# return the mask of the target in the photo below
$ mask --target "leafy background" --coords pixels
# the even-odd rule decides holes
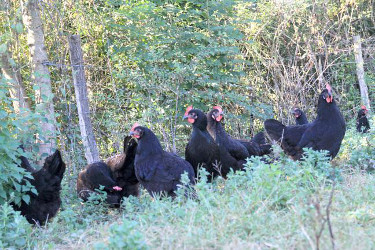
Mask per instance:
[[[373,107],[375,78],[374,49],[374,1],[351,1],[322,0],[274,1],[194,0],[146,1],[94,0],[40,1],[53,88],[59,134],[57,140],[67,166],[63,187],[63,206],[57,218],[43,228],[31,227],[16,213],[10,209],[8,202],[29,199],[23,193],[31,188],[29,184],[20,182],[24,172],[17,167],[20,141],[28,148],[33,146],[35,134],[40,134],[37,123],[44,116],[34,112],[32,75],[25,30],[22,24],[20,1],[7,0],[0,3],[0,54],[9,49],[13,56],[11,63],[20,73],[32,108],[21,115],[15,115],[4,79],[0,81],[0,175],[1,232],[7,234],[0,238],[0,247],[31,248],[63,248],[67,247],[108,248],[167,248],[172,245],[187,248],[267,248],[314,248],[319,241],[322,248],[331,247],[331,241],[326,223],[321,237],[316,237],[325,215],[318,214],[317,205],[327,207],[332,186],[332,172],[337,177],[334,200],[331,207],[336,243],[341,248],[373,248],[371,236],[374,232],[374,179],[371,172],[374,167],[374,131],[363,137],[353,131],[355,115],[361,104],[352,47],[352,35],[361,35],[367,83]],[[315,117],[317,97],[324,83],[319,80],[319,63],[322,68],[324,79],[332,85],[335,97],[348,123],[348,130],[338,158],[328,165],[320,160],[321,155],[311,152],[306,163],[291,162],[275,147],[275,155],[280,157],[280,162],[269,166],[255,160],[250,162],[246,172],[233,174],[228,180],[218,180],[215,184],[198,183],[197,188],[202,202],[188,201],[153,200],[144,193],[139,199],[128,198],[119,211],[101,205],[89,204],[81,205],[74,192],[77,174],[86,164],[78,123],[78,117],[72,80],[67,40],[70,34],[80,34],[82,42],[93,126],[102,159],[121,151],[122,140],[135,120],[148,126],[157,134],[166,149],[182,155],[191,130],[190,126],[181,120],[187,106],[192,105],[205,111],[218,104],[224,107],[226,128],[233,137],[249,138],[262,129],[264,119],[276,118],[286,123],[294,123],[289,110],[296,105],[305,110],[310,120]],[[26,156],[32,159],[36,145]]]

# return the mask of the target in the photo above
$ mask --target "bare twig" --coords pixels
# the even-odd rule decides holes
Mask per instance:
[[[330,210],[333,199],[333,196],[336,182],[334,181],[332,185],[332,187],[330,195],[329,201],[326,208],[326,215],[328,226],[328,227],[330,234],[330,238],[332,245],[332,249],[334,250],[336,249],[335,244],[335,238],[333,233],[332,226],[330,218]]]

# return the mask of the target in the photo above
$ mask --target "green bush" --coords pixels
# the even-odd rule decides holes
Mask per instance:
[[[91,194],[86,202],[82,202],[80,209],[76,210],[67,209],[61,212],[61,216],[59,216],[60,220],[61,220],[68,225],[72,222],[76,228],[83,228],[85,227],[94,221],[101,221],[103,222],[108,220],[108,213],[110,210],[110,205],[106,203],[107,193],[103,190],[105,186],[100,186],[100,188],[95,190],[96,192],[91,193]],[[80,198],[76,199],[81,202]],[[76,203],[73,205],[78,206]]]
[[[354,121],[351,121],[348,125],[349,128],[346,132],[344,140],[343,140],[338,161],[342,162],[345,167],[351,169],[355,168],[363,170],[372,171],[375,169],[375,133],[374,131],[375,119],[370,120],[370,125],[372,129],[367,133],[360,133],[356,131]]]
[[[316,191],[316,189],[326,182],[330,182],[329,178],[340,178],[340,174],[338,170],[333,167],[329,161],[325,151],[320,152],[307,149],[305,151],[304,160],[299,162],[291,160],[288,156],[283,156],[273,163],[267,164],[259,157],[252,157],[248,162],[244,171],[230,174],[225,184],[225,188],[226,192],[232,192],[233,189],[243,188],[249,191],[252,201],[258,201],[267,200],[268,203],[276,208],[282,208],[286,206],[290,200],[295,199],[297,194],[302,198]]]
[[[137,228],[138,224],[137,222],[124,219],[121,224],[115,224],[109,227],[109,233],[108,242],[104,243],[98,243],[95,245],[95,249],[132,249],[145,250],[150,248],[147,245],[141,232]]]
[[[170,151],[176,149],[182,153],[185,140],[190,132],[181,120],[183,114],[188,104],[206,111],[218,104],[223,105],[225,109],[232,108],[233,112],[228,112],[228,118],[233,118],[241,119],[242,123],[237,122],[236,126],[247,126],[250,113],[257,117],[265,118],[271,116],[271,107],[262,101],[249,98],[253,90],[243,81],[244,69],[248,64],[241,52],[241,42],[245,43],[250,42],[250,38],[244,36],[234,25],[238,22],[237,8],[240,1],[227,0],[223,1],[204,1],[200,0],[186,1],[144,1],[127,1],[120,6],[117,1],[108,1],[108,7],[112,11],[105,17],[107,45],[106,50],[113,66],[113,78],[116,85],[116,93],[109,94],[117,96],[119,100],[105,98],[106,106],[104,114],[95,114],[102,117],[93,119],[105,122],[103,129],[110,131],[118,129],[118,124],[124,124],[128,125],[136,120],[150,125],[157,134],[164,136],[162,141]],[[98,91],[93,99],[100,100],[103,96],[103,91]],[[126,107],[126,112],[118,112],[118,106]],[[227,128],[234,128],[228,124]]]
[[[35,188],[31,186],[27,180],[23,180],[23,177],[32,178],[31,174],[17,166],[20,162],[19,157],[20,155],[24,155],[30,158],[30,154],[25,154],[19,147],[22,143],[26,144],[33,136],[32,131],[35,131],[36,120],[40,118],[32,113],[22,110],[27,113],[17,114],[13,111],[12,100],[8,95],[8,86],[5,81],[0,81],[0,173],[0,205],[8,201],[12,198],[14,203],[19,204],[23,200],[29,203],[29,196],[24,193],[28,191],[37,192]]]
[[[25,217],[21,216],[19,212],[14,211],[12,207],[6,203],[0,206],[0,249],[20,249],[31,248],[35,243],[32,238],[32,227],[27,221]]]

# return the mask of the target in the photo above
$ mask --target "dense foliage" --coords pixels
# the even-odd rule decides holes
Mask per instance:
[[[31,174],[25,171],[25,170],[16,166],[20,163],[18,156],[24,155],[30,158],[31,154],[26,155],[20,147],[23,141],[23,146],[27,146],[30,141],[31,131],[33,131],[35,122],[39,117],[24,110],[22,114],[14,114],[10,99],[7,95],[8,91],[8,86],[4,82],[0,80],[0,150],[0,200],[0,204],[3,204],[7,201],[12,201],[19,205],[22,200],[29,203],[29,196],[24,193],[28,191],[36,192],[35,188],[31,186],[28,181],[22,181],[23,177],[32,178]]]
[[[373,38],[375,22],[372,12],[374,7],[371,1],[293,1],[283,4],[276,1],[204,1],[200,0],[184,1],[125,1],[113,0],[89,1],[68,1],[49,3],[41,1],[41,6],[50,68],[55,96],[54,101],[60,127],[59,146],[67,152],[74,174],[84,165],[83,153],[79,131],[68,51],[67,36],[71,34],[81,34],[94,130],[101,154],[104,157],[119,151],[123,136],[134,121],[139,121],[151,127],[162,139],[163,145],[169,150],[182,152],[189,130],[180,120],[186,106],[192,104],[206,111],[214,104],[223,104],[228,120],[226,127],[234,136],[249,137],[261,128],[263,119],[274,116],[288,122],[292,117],[289,111],[295,105],[302,107],[310,117],[314,117],[317,94],[323,80],[329,81],[335,90],[335,95],[345,116],[350,119],[361,105],[359,95],[352,46],[352,35],[361,35],[365,63],[366,79],[373,100],[374,81]],[[6,45],[13,53],[14,62],[20,72],[31,104],[33,100],[31,78],[31,68],[27,67],[29,60],[26,36],[21,20],[21,7],[17,1],[8,0],[2,5],[1,40],[2,49]]]
[[[30,199],[24,193],[30,189],[35,192],[28,182],[21,182],[22,176],[28,176],[23,169],[17,167],[21,144],[28,148],[34,143],[36,134],[42,135],[37,122],[45,117],[34,113],[34,89],[26,33],[22,23],[22,6],[20,1],[7,0],[0,3],[0,55],[11,51],[10,63],[21,76],[31,108],[16,115],[9,94],[9,86],[4,79],[0,79],[0,219],[0,247],[31,248],[45,249],[50,248],[142,249],[155,248],[296,248],[330,248],[332,243],[326,210],[330,213],[336,248],[373,248],[374,222],[375,179],[372,173],[375,167],[375,132],[364,135],[355,132],[353,118],[361,104],[352,46],[352,35],[361,35],[366,79],[373,108],[375,95],[374,1],[303,0],[293,1],[272,1],[134,0],[39,1],[45,34],[50,69],[59,134],[57,143],[67,164],[62,193],[63,206],[57,217],[43,228],[31,226],[8,204]],[[227,180],[220,179],[209,185],[203,177],[196,187],[199,201],[180,196],[175,199],[151,199],[144,191],[140,198],[127,198],[118,210],[97,201],[106,199],[99,195],[82,206],[74,191],[77,174],[86,164],[79,127],[68,49],[67,38],[69,34],[80,34],[82,41],[92,120],[101,158],[120,152],[122,139],[134,122],[138,121],[153,129],[166,149],[182,155],[192,128],[181,121],[186,106],[193,105],[206,111],[213,105],[220,104],[225,109],[226,128],[233,136],[247,138],[262,129],[264,119],[273,117],[292,124],[293,118],[289,111],[294,106],[302,107],[311,121],[315,116],[318,90],[328,80],[334,89],[334,95],[348,123],[348,129],[337,159],[330,164],[321,152],[308,151],[304,162],[295,162],[288,159],[276,145],[273,154],[279,160],[267,165],[258,158],[250,159],[245,171],[231,174]],[[25,155],[32,159],[37,147]]]
[[[248,113],[254,112],[258,117],[260,112],[255,110],[256,103],[250,105],[246,92],[247,87],[239,78],[244,75],[243,66],[246,62],[240,52],[239,41],[246,39],[236,27],[235,1],[226,1],[217,2],[211,1],[168,2],[136,1],[130,1],[118,8],[111,6],[114,11],[107,22],[109,34],[108,47],[109,55],[113,64],[113,73],[116,82],[123,86],[120,93],[131,93],[123,105],[129,109],[133,107],[141,120],[159,131],[164,127],[163,136],[173,137],[164,139],[168,142],[173,139],[173,145],[176,141],[175,138],[180,131],[176,132],[176,128],[187,105],[206,110],[211,108],[213,104],[220,103],[227,106],[236,105],[246,109]],[[170,149],[175,149],[175,144]]]
[[[0,206],[0,247],[3,249],[21,249],[33,246],[35,242],[32,238],[32,234],[33,232],[32,227],[27,221],[25,217],[20,215],[20,212],[15,212],[10,205],[6,203]]]

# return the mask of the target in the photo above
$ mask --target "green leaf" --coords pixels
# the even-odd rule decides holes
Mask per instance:
[[[19,22],[15,25],[15,29],[17,33],[22,33],[23,31],[23,24],[20,22]]]
[[[27,204],[29,204],[30,200],[30,196],[28,195],[22,195],[22,200]]]
[[[2,54],[6,52],[7,50],[7,44],[5,43],[1,44],[0,45],[0,54]]]

